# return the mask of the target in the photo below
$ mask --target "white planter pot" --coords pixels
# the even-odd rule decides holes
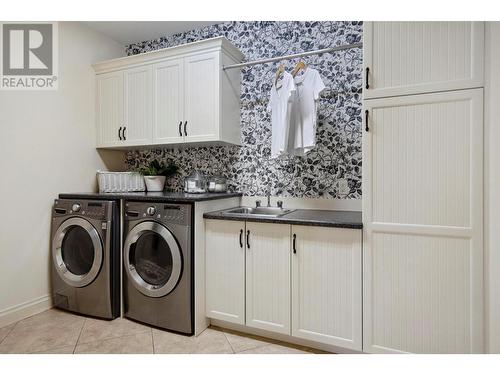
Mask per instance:
[[[166,178],[165,176],[144,176],[144,178],[146,186],[147,191],[154,192],[159,192],[164,190],[164,189]]]

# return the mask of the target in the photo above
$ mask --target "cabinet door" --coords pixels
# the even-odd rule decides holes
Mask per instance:
[[[480,22],[365,22],[364,27],[364,63],[365,67],[364,76],[363,95],[364,99],[371,98],[422,93],[479,87],[483,85],[484,24]]]
[[[369,131],[363,133],[363,207],[364,321],[363,330],[364,350],[370,352],[465,353],[479,353],[483,351],[483,200],[483,118],[482,89],[476,89],[384,99],[365,100],[364,105],[368,111]]]
[[[205,220],[206,240],[206,311],[207,317],[245,325],[245,260],[244,237],[245,222],[236,221]]]
[[[185,128],[185,142],[198,142],[203,141],[218,140],[219,136],[219,117],[220,107],[219,93],[220,79],[220,53],[215,52],[193,55],[185,58],[185,120],[187,124]]]
[[[153,100],[152,77],[152,66],[143,66],[136,68],[128,69],[124,71],[125,119],[124,123],[125,131],[123,132],[125,140],[123,144],[127,146],[150,145],[152,141],[152,104]]]
[[[184,142],[182,125],[184,124],[184,59],[173,59],[153,65],[153,88],[154,92],[153,115],[153,144],[167,144]]]
[[[97,147],[107,147],[120,146],[124,143],[121,138],[121,132],[124,126],[123,109],[123,72],[111,72],[113,73],[100,74],[96,76],[97,94]]]
[[[292,335],[297,337],[356,350],[362,350],[362,289],[361,230],[302,226],[292,226],[292,237],[294,241],[292,260]]]
[[[290,334],[290,225],[247,222],[246,227],[247,232],[246,269],[246,322],[247,326],[258,328],[285,334]]]

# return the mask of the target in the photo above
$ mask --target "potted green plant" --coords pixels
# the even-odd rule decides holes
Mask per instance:
[[[146,185],[147,191],[156,192],[163,191],[164,189],[166,178],[172,176],[176,174],[178,170],[178,166],[171,162],[166,164],[155,159],[150,162],[148,166],[140,169],[139,172],[143,175]]]

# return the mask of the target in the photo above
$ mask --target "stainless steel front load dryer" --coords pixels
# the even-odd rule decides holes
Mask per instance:
[[[53,301],[56,307],[91,316],[109,319],[114,319],[120,315],[120,239],[119,208],[114,201],[75,200],[57,199],[54,204],[52,215],[52,241],[51,252]]]
[[[191,205],[143,202],[125,202],[124,230],[125,238],[123,251],[124,277],[123,287],[125,316],[129,318],[165,329],[189,335],[193,335],[193,303],[191,218],[192,218]]]

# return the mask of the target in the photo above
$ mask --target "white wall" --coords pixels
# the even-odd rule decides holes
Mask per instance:
[[[500,353],[500,145],[500,51],[500,22],[487,22],[486,32],[485,87],[485,221],[485,253],[486,319],[486,331],[487,349],[492,353]]]
[[[95,173],[97,169],[123,170],[123,152],[111,151],[97,152],[95,148],[96,133],[95,126],[95,93],[94,76],[91,64],[104,59],[124,56],[124,47],[82,24],[75,22],[59,23],[59,91],[0,91],[0,317],[0,327],[21,316],[47,307],[49,290],[49,257],[51,205],[59,192],[92,191],[95,187]]]

